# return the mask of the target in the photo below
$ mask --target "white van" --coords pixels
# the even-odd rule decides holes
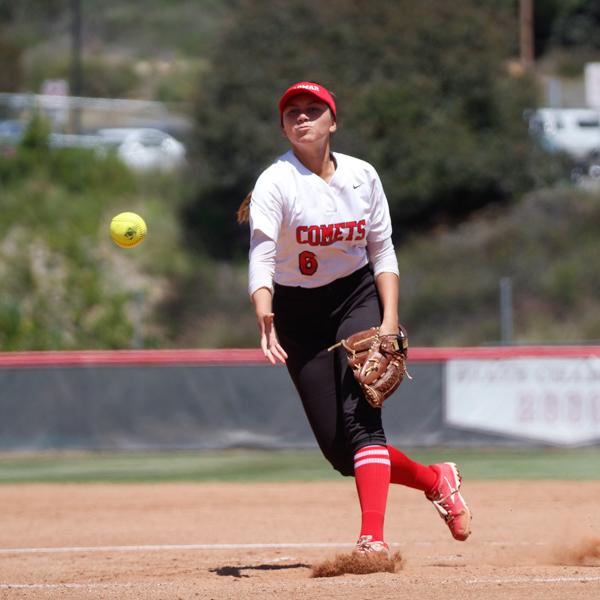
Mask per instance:
[[[96,138],[99,143],[115,149],[119,158],[127,165],[134,170],[141,171],[156,170],[171,171],[184,166],[186,159],[186,149],[184,145],[166,132],[152,128],[107,128],[99,129],[96,133]]]
[[[600,155],[600,110],[588,109],[572,109],[542,108],[529,113],[529,130],[540,142],[545,149],[554,152],[564,152],[576,160],[587,160]]]

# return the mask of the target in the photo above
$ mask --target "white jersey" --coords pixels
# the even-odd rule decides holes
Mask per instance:
[[[332,153],[338,166],[329,184],[305,167],[290,150],[261,174],[253,190],[250,208],[250,220],[251,236],[259,230],[277,243],[273,281],[281,285],[311,288],[322,286],[352,273],[368,263],[367,243],[380,242],[391,237],[392,230],[388,204],[378,174],[369,163],[344,154]]]

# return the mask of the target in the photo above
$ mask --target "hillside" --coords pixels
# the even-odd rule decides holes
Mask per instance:
[[[584,190],[564,184],[553,188],[536,191],[507,207],[495,206],[484,209],[459,225],[440,227],[424,234],[413,234],[397,246],[401,277],[400,317],[408,328],[412,344],[437,346],[456,345],[492,345],[500,342],[499,286],[501,278],[511,278],[513,290],[514,343],[587,343],[600,341],[600,298],[597,269],[598,240],[600,236],[600,187]],[[164,308],[173,326],[171,343],[187,346],[255,346],[257,337],[252,308],[246,296],[246,263],[204,263],[195,275],[183,283],[177,302]]]
[[[563,185],[533,192],[507,208],[493,207],[486,209],[455,228],[412,239],[399,252],[400,269],[403,274],[402,315],[410,325],[417,343],[427,345],[467,345],[494,344],[500,340],[499,285],[501,278],[508,277],[513,282],[514,342],[519,343],[584,343],[600,340],[600,300],[596,258],[600,236],[600,187],[586,191]]]
[[[29,146],[23,144],[15,154],[0,155],[0,320],[0,350],[17,350],[121,348],[168,342],[163,323],[154,315],[156,305],[169,295],[170,282],[184,271],[189,261],[180,246],[177,218],[177,199],[181,193],[178,182],[172,176],[135,176],[111,155],[98,155],[89,150],[48,148],[41,139]],[[150,225],[148,239],[142,247],[126,250],[117,247],[108,236],[111,217],[125,210],[132,210],[144,215]]]

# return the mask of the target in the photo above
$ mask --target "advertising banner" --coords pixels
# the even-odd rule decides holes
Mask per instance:
[[[495,360],[449,360],[446,365],[445,384],[445,421],[448,425],[563,445],[578,445],[600,439],[600,358],[522,358]]]

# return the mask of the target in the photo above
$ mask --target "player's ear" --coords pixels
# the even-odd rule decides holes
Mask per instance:
[[[332,117],[332,121],[330,126],[329,128],[329,132],[332,134],[337,131],[337,124],[336,120]]]

